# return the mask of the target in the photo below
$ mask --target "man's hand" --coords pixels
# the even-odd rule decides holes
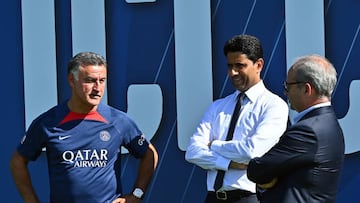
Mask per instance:
[[[229,169],[232,169],[245,170],[247,169],[247,165],[242,163],[236,163],[238,162],[231,161],[229,165]]]
[[[259,187],[263,189],[269,189],[273,187],[274,187],[277,182],[277,180],[279,179],[276,178],[272,179],[269,183],[261,184],[257,184],[258,186]]]
[[[111,203],[140,203],[141,201],[142,200],[137,198],[131,194],[129,194],[124,196],[123,196],[116,199]]]

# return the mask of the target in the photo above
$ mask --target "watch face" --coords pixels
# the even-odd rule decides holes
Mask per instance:
[[[143,189],[137,188],[135,188],[133,192],[133,195],[136,197],[141,199],[144,193],[142,190]]]

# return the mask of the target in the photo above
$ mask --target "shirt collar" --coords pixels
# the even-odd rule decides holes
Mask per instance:
[[[317,108],[328,106],[331,106],[331,102],[323,102],[325,103],[320,103],[312,106],[306,109],[301,112],[300,112],[294,117],[293,122],[293,123],[297,123],[303,116],[309,112]]]
[[[246,97],[252,102],[254,102],[261,93],[266,89],[262,79],[258,83],[248,89],[245,93]],[[240,94],[240,91],[237,90],[237,95],[236,93],[235,99],[236,99],[238,94]]]

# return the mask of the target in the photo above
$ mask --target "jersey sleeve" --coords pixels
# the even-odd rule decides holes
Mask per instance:
[[[45,139],[46,139],[41,123],[38,119],[37,119],[32,122],[32,123],[28,129],[25,133],[25,134],[17,148],[18,152],[24,157],[29,160],[35,161],[37,158],[41,153],[42,149],[45,145]]]
[[[124,134],[126,138],[123,140],[125,140],[124,147],[128,150],[130,154],[137,158],[141,158],[145,153],[147,150],[149,145],[149,141],[145,138],[145,136],[140,130],[136,124],[131,118],[127,117],[126,122],[122,124],[122,129],[125,125],[125,134]]]
[[[144,135],[139,135],[134,138],[125,146],[129,151],[129,152],[137,158],[142,158],[148,148],[149,143],[146,139]]]

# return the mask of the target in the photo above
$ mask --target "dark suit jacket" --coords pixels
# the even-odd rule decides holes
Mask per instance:
[[[262,195],[261,202],[266,203],[292,203],[335,202],[338,183],[344,156],[344,142],[342,130],[338,122],[332,107],[328,106],[315,109],[307,113],[299,122],[288,128],[280,139],[278,143],[263,156],[259,158],[255,158],[250,161],[248,166],[247,173],[249,179],[257,183],[262,184],[270,182],[273,178],[278,177],[278,182],[274,187],[265,191]]]

